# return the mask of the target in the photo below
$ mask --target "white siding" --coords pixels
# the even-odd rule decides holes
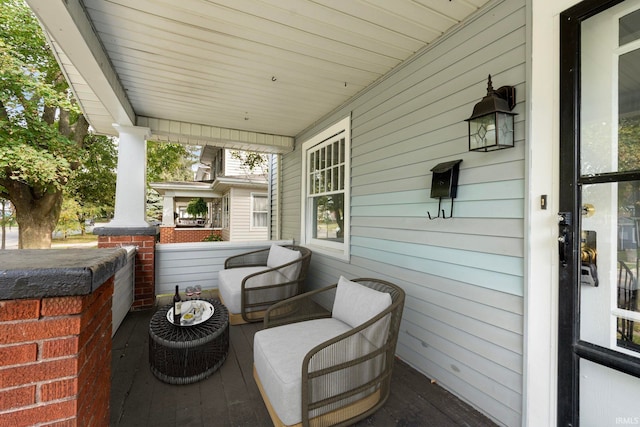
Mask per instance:
[[[245,241],[268,240],[268,231],[266,227],[254,229],[251,228],[251,194],[254,192],[264,194],[264,192],[249,189],[239,188],[232,188],[230,191],[230,201],[231,205],[230,216],[231,225],[230,230],[230,241]]]
[[[241,176],[262,175],[263,173],[262,168],[257,168],[252,171],[248,168],[243,166],[241,160],[231,155],[234,150],[225,149],[224,152],[224,176]]]
[[[127,259],[126,263],[121,269],[116,272],[114,279],[114,285],[112,309],[112,336],[114,335],[133,304],[134,298],[135,264],[135,258],[137,251],[135,246],[122,247],[127,251]]]
[[[301,149],[296,149],[291,153],[282,157],[282,161],[280,165],[280,181],[282,190],[281,199],[281,234],[279,238],[290,239],[300,243],[300,235],[301,205],[300,201],[301,181]],[[296,144],[299,144],[300,139],[296,139]]]
[[[407,297],[397,352],[400,357],[501,424],[512,426],[520,425],[522,415],[525,146],[525,101],[526,17],[524,0],[498,1],[424,51],[316,125],[296,138],[296,150],[282,157],[282,238],[300,238],[300,143],[346,115],[352,113],[351,260],[346,262],[313,253],[308,285],[315,287],[336,282],[341,273],[348,278],[374,276],[394,282],[406,289]],[[468,152],[466,117],[470,117],[473,107],[486,93],[487,75],[492,74],[494,87],[515,85],[517,92],[515,148],[491,153]],[[436,213],[439,201],[430,198],[431,169],[440,162],[461,159],[458,195],[453,204],[453,218],[429,220],[426,212]],[[450,200],[443,200],[443,207],[449,214]]]
[[[157,244],[155,253],[156,259],[155,286],[157,295],[164,294],[173,294],[177,284],[182,290],[189,285],[201,285],[203,289],[218,289],[218,271],[224,268],[224,262],[228,257],[242,253],[270,247],[272,243],[283,245],[292,243],[289,241],[270,241],[268,242],[203,242],[187,243]]]
[[[280,209],[281,205],[279,189],[280,185],[279,155],[271,155],[269,158],[269,191],[270,211],[269,215],[270,239],[277,239],[280,234],[280,227],[281,223],[280,214]]]

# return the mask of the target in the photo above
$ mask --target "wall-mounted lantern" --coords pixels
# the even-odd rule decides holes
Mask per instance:
[[[496,90],[492,88],[491,74],[488,79],[487,95],[478,103],[474,107],[471,117],[465,120],[468,121],[469,151],[491,151],[514,147],[514,116],[518,114],[511,112],[516,103],[515,87],[509,86],[503,86]]]

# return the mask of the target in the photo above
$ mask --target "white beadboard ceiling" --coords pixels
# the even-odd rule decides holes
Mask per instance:
[[[292,148],[294,136],[320,119],[476,12],[489,0],[126,0],[26,0],[40,19],[86,116],[98,133],[115,134],[112,124],[149,126],[155,139],[188,143],[257,148],[269,152],[285,152]]]

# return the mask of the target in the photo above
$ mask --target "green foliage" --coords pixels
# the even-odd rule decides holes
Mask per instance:
[[[146,215],[148,221],[157,220],[162,220],[163,210],[163,200],[160,196],[158,192],[148,187],[146,197]]]
[[[219,241],[223,241],[223,239],[221,235],[217,233],[211,233],[211,234],[207,236],[202,239],[203,242]]]
[[[193,174],[191,167],[195,161],[195,158],[192,149],[180,144],[171,144],[152,141],[147,141],[147,182],[177,181],[193,181]]]
[[[254,174],[256,173],[264,175],[266,177],[268,173],[268,158],[266,154],[244,151],[231,151],[231,157],[240,160],[241,166],[247,174]]]
[[[54,121],[55,111],[65,110],[64,117],[70,117],[70,124],[79,115],[70,95],[68,87],[50,50],[46,45],[44,35],[30,10],[20,0],[0,0],[0,81],[0,138],[3,142],[3,149],[0,155],[0,177],[20,181],[43,192],[62,188],[68,179],[71,164],[80,160],[81,151],[76,143],[70,139],[71,133],[64,135],[59,132],[59,121]]]
[[[81,167],[88,155],[83,144],[89,128],[77,105],[36,19],[23,0],[0,0],[0,196],[12,201],[20,227],[21,243],[27,247],[47,247],[51,242],[40,242],[42,234],[40,230],[53,230],[58,218],[62,204],[62,192],[76,170]]]
[[[83,225],[85,219],[111,216],[114,211],[116,183],[117,153],[115,142],[111,137],[94,135],[86,136],[84,144],[86,153],[81,166],[73,172],[65,191],[65,197],[74,199],[80,207],[77,220]]]
[[[147,141],[147,183],[169,181],[193,181],[193,171],[190,169],[196,160],[194,148],[178,144],[171,144],[152,141]],[[147,192],[147,218],[161,220],[163,210],[162,199],[156,191],[148,187]]]
[[[618,132],[618,170],[623,171],[640,170],[640,116],[634,116],[636,117],[622,118],[619,123]]]
[[[208,212],[208,208],[206,203],[203,198],[199,198],[191,200],[187,207],[187,213],[194,217],[198,217],[204,215]]]
[[[625,171],[640,170],[640,116],[621,118],[618,127],[618,171]],[[638,216],[640,213],[640,184],[637,180],[636,181],[622,182],[618,184],[618,202],[620,210],[620,214],[624,216]]]
[[[62,232],[65,238],[69,232],[80,230],[80,225],[78,222],[78,218],[82,207],[73,199],[65,198],[63,202],[61,211],[58,222],[55,228],[55,231]]]

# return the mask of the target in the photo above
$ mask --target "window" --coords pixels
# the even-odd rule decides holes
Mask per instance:
[[[344,258],[349,258],[349,212],[350,170],[350,117],[347,117],[324,131],[311,138],[302,144],[303,153],[302,212],[302,238],[304,244],[314,246],[316,250]]]
[[[251,193],[251,228],[266,228],[268,223],[268,202],[266,194],[261,194]]]
[[[229,192],[222,197],[222,228],[230,228],[230,201]]]

